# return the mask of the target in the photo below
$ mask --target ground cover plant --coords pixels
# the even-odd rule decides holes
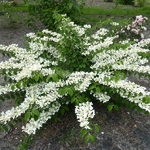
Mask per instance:
[[[149,10],[150,6],[149,5],[142,7],[137,7],[120,5],[119,4],[116,8],[114,3],[113,2],[112,5],[109,6],[108,4],[103,4],[98,7],[91,7],[89,6],[84,8],[84,9],[85,14],[97,14],[102,15],[123,16],[129,16],[127,17],[139,15],[149,16],[150,8]]]
[[[146,89],[146,88],[129,81],[127,75],[131,73],[143,76],[149,77],[150,67],[145,65],[148,61],[150,44],[150,39],[144,39],[141,35],[143,30],[147,30],[142,26],[148,18],[139,16],[128,26],[113,32],[103,28],[99,29],[95,33],[91,32],[91,26],[87,25],[81,26],[77,25],[64,15],[55,14],[54,16],[57,24],[57,33],[46,29],[36,34],[32,33],[27,34],[27,38],[28,44],[26,49],[20,48],[14,44],[8,46],[0,45],[0,51],[11,55],[10,60],[0,63],[1,75],[11,83],[0,87],[1,100],[5,100],[5,98],[15,98],[17,106],[11,109],[1,113],[0,120],[2,129],[7,130],[8,126],[12,126],[13,124],[18,118],[25,122],[25,125],[21,128],[27,135],[27,137],[36,133],[36,130],[40,129],[51,117],[59,112],[63,114],[70,109],[70,105],[74,109],[81,128],[81,136],[84,137],[86,142],[91,141],[95,141],[94,133],[99,131],[99,127],[95,124],[94,126],[91,119],[94,117],[95,113],[93,105],[93,101],[97,100],[103,103],[107,102],[109,112],[113,109],[118,110],[118,107],[124,105],[128,107],[135,108],[149,112],[150,93]],[[122,35],[126,30],[130,31],[131,28],[131,37],[139,35],[138,39],[142,39],[138,41]],[[112,21],[111,25],[117,27],[118,23]]]

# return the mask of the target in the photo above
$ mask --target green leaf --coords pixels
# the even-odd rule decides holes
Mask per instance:
[[[32,112],[27,112],[25,115],[24,119],[26,120],[24,121],[28,121],[30,119],[31,113]]]
[[[5,101],[5,99],[1,96],[0,95],[0,100],[3,101]]]
[[[99,133],[100,129],[99,124],[98,126],[96,123],[95,128],[96,133]]]
[[[114,108],[117,112],[119,109],[117,105],[114,105]]]
[[[15,100],[15,104],[19,105],[20,103],[20,98],[18,96]]]
[[[88,143],[91,137],[90,138],[90,134],[88,135],[87,135],[85,139],[85,143]]]
[[[76,98],[74,97],[71,98],[71,103],[74,103],[76,100]]]
[[[14,125],[10,123],[7,124],[12,128],[14,128]]]
[[[53,81],[57,82],[58,81],[58,77],[57,74],[53,74],[52,77]]]
[[[49,74],[46,79],[46,83],[47,82],[50,80],[51,76]]]
[[[4,125],[2,127],[7,133],[8,131],[8,127]]]
[[[68,5],[70,10],[71,8],[72,10],[73,4],[73,3],[69,3]]]
[[[65,109],[63,107],[61,110],[61,114],[64,115],[65,111]]]
[[[9,94],[7,94],[4,96],[8,99],[10,99],[11,98]]]
[[[117,75],[114,79],[115,82],[118,82],[120,79],[119,75],[118,77]]]
[[[19,97],[20,97],[20,92],[15,92],[15,95]]]
[[[39,116],[40,114],[38,110],[37,109],[33,109],[32,112],[34,115]]]
[[[43,80],[43,76],[42,74],[38,77]]]
[[[5,76],[4,78],[5,82],[7,80],[7,76]]]
[[[95,135],[91,134],[90,133],[90,138],[93,143],[97,140],[96,139]]]
[[[34,76],[34,79],[37,83],[39,79],[39,76]]]
[[[147,104],[150,103],[150,97],[148,96],[147,96],[143,98],[142,101]]]
[[[78,100],[81,104],[85,98],[86,97],[78,96]]]
[[[39,116],[35,115],[33,117],[36,122],[39,118]]]
[[[67,111],[69,111],[69,107],[66,105],[64,105],[63,108]]]
[[[6,74],[6,71],[4,70],[2,70],[2,75]]]
[[[58,93],[61,95],[63,95],[67,93],[68,89],[67,86],[66,88],[62,88],[58,90]]]
[[[101,92],[101,89],[98,87],[96,87],[96,92],[99,93]]]
[[[82,129],[80,133],[80,136],[83,137],[88,133],[88,130],[84,129]]]
[[[147,98],[147,103],[150,103],[150,97],[148,95]]]
[[[28,149],[28,144],[26,143],[23,144],[23,149],[26,150]]]
[[[16,85],[17,88],[20,88],[21,86],[21,82],[18,82]]]
[[[12,99],[15,99],[15,95],[16,94],[12,93],[10,94]]]
[[[11,88],[13,91],[15,89],[15,85],[12,85]]]
[[[107,107],[108,111],[111,111],[113,109],[113,105],[111,104],[110,103]]]
[[[89,88],[89,90],[91,90],[95,88],[95,85],[91,85]]]
[[[27,83],[25,82],[23,82],[23,87],[26,87],[27,85]]]
[[[68,90],[68,94],[72,97],[73,93],[73,91],[70,87]]]
[[[11,84],[13,80],[11,78],[8,80]]]

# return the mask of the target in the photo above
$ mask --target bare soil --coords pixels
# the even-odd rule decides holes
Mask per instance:
[[[93,120],[93,122],[98,124],[100,127],[100,133],[96,137],[97,141],[94,143],[89,143],[85,144],[83,140],[79,136],[80,128],[73,110],[69,113],[63,116],[59,115],[60,121],[56,122],[49,121],[43,128],[41,132],[40,130],[35,136],[31,145],[30,143],[28,150],[150,150],[150,115],[145,115],[144,113],[140,113],[135,110],[131,110],[126,108],[121,108],[117,111],[113,110],[111,113],[107,111],[106,105],[101,105],[95,101],[94,107],[96,111],[96,114]],[[22,21],[16,28],[6,28],[0,25],[0,44],[9,45],[7,44],[17,43],[19,46],[24,47],[24,40],[23,35],[30,32],[34,31],[34,29],[26,27]],[[24,133],[22,133],[21,128],[21,123],[15,125],[15,129],[10,129],[8,133],[0,132],[0,150],[17,150],[17,145],[18,147],[19,142],[23,140]],[[0,102],[0,111],[6,110],[10,108],[14,105],[13,101],[6,101],[4,102]],[[150,85],[148,80],[142,79],[138,79],[135,77],[131,77],[130,79],[147,87],[150,91]],[[1,62],[7,58],[0,56]],[[0,77],[0,84],[4,84],[4,81]],[[39,30],[43,29],[39,25]]]

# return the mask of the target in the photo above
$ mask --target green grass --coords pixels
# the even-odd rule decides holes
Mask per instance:
[[[99,7],[85,7],[84,10],[85,14],[94,14],[109,15],[118,15],[122,16],[121,15],[126,16],[130,16],[141,15],[145,15],[143,16],[147,15],[150,16],[150,7],[134,8],[136,7],[130,8],[118,8],[110,9],[106,9]]]
[[[119,4],[116,8],[115,3],[102,3],[100,6],[96,7],[86,7],[83,9],[84,13],[82,17],[82,21],[83,20],[85,24],[96,24],[106,20],[111,19],[115,21],[117,21],[125,19],[131,19],[137,15],[141,15],[145,16],[149,18],[148,22],[150,22],[150,5],[148,5],[144,7],[135,7],[127,5],[121,5]],[[7,13],[8,12],[12,14],[14,16],[16,16],[16,19],[19,18],[19,21],[21,19],[18,14],[17,16],[14,14],[21,12],[28,12],[28,8],[26,5],[22,4],[18,4],[17,6],[14,6],[0,5],[0,11]],[[1,19],[3,17],[1,16],[0,16]]]
[[[122,19],[131,19],[136,16],[139,15],[141,15],[149,18],[148,23],[150,22],[150,5],[143,7],[135,7],[127,5],[119,5],[116,7],[114,3],[106,3],[102,5],[97,7],[86,7],[84,8],[84,12],[83,19],[84,17],[84,22],[87,22],[89,24],[94,24],[99,22],[103,20],[104,21],[109,18],[114,20],[116,21]]]
[[[17,6],[11,6],[13,5],[9,6],[10,5],[6,6],[8,5],[3,6],[5,5],[0,5],[0,11],[4,11],[5,12],[9,11],[10,13],[10,11],[13,12],[28,12],[28,7],[22,4],[18,4]]]
[[[122,5],[120,4],[116,7],[115,3],[101,3],[100,6],[94,7],[85,7],[84,10],[85,14],[93,14],[108,15],[112,15],[117,16],[115,15],[122,16],[135,16],[137,15],[150,16],[150,4],[148,4],[144,7],[136,7],[129,5]]]

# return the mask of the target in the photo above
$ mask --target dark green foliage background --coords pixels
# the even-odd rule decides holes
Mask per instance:
[[[55,19],[53,18],[53,14],[57,12],[58,13],[62,14],[66,14],[67,16],[71,18],[71,20],[75,22],[75,23],[79,23],[80,21],[80,17],[82,13],[82,10],[85,5],[84,1],[80,0],[82,1],[79,2],[75,0],[36,0],[36,2],[31,4],[29,4],[29,14],[32,16],[37,16],[33,18],[36,18],[37,20],[37,18],[41,20],[41,21],[48,29],[55,30]],[[30,22],[33,19],[30,18]]]

